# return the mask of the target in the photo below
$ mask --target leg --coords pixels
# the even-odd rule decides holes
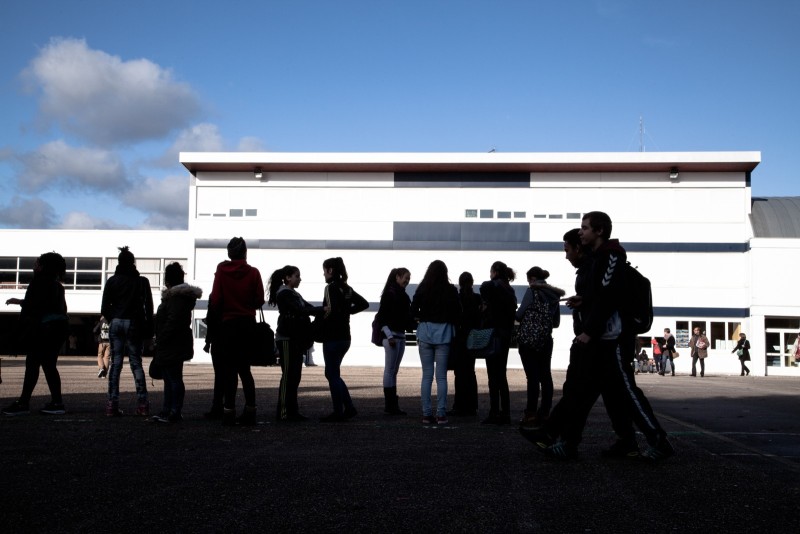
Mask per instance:
[[[705,372],[705,367],[704,358],[701,358],[699,359],[700,363],[700,376],[703,377]]]
[[[540,407],[537,413],[537,417],[542,420],[547,418],[552,407],[552,400],[554,391],[551,368],[551,363],[553,347],[553,342],[551,337],[544,350],[538,355],[536,362],[536,366],[541,387],[541,402]]]
[[[440,345],[436,345],[434,350],[435,374],[437,386],[437,417],[445,417],[447,409],[447,392],[448,388],[447,377],[447,364],[450,348],[450,344],[444,344]]]
[[[110,328],[111,361],[108,376],[108,400],[113,409],[117,410],[119,399],[119,385],[121,370],[122,370],[124,349],[127,342],[127,334],[129,321],[121,319],[111,319]]]
[[[343,380],[341,378],[341,372],[340,368],[346,349],[343,350],[343,341],[329,341],[323,343],[323,356],[325,363],[325,376],[328,381],[331,394],[334,415],[338,416],[342,416],[344,411],[344,395],[343,391],[345,388]]]
[[[535,368],[534,355],[534,350],[528,346],[523,345],[519,347],[519,353],[520,357],[526,377],[526,383],[527,399],[525,413],[525,419],[532,416],[536,413],[538,404],[539,386],[537,371]]]
[[[422,416],[432,416],[431,394],[434,372],[435,353],[433,345],[419,341],[418,348],[422,369],[421,390],[420,388]]]

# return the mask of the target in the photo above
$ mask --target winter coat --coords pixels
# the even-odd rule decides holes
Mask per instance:
[[[708,338],[704,335],[692,335],[692,336],[689,342],[689,345],[692,357],[696,356],[701,359],[705,359],[708,355],[709,342]],[[699,341],[701,345],[705,345],[702,348],[697,346]]]
[[[735,353],[739,350],[743,351],[742,355],[737,357],[742,361],[750,361],[750,351],[749,353],[750,345],[749,340],[745,339],[740,339],[735,347],[731,353]]]
[[[192,330],[191,317],[197,299],[203,295],[200,288],[184,283],[164,289],[161,296],[161,302],[158,308],[155,321],[156,347],[154,361],[157,365],[168,366],[192,359],[194,342]]]
[[[587,275],[582,287],[578,288],[578,294],[582,299],[579,309],[582,333],[586,333],[593,339],[616,339],[622,334],[622,323],[619,311],[619,305],[621,301],[623,269],[627,259],[626,253],[617,239],[611,239],[590,254]]]
[[[513,288],[505,281],[496,278],[482,283],[480,290],[480,294],[486,306],[484,318],[484,326],[488,328],[494,328],[497,335],[510,337],[511,332],[513,328],[517,306],[517,300]]]

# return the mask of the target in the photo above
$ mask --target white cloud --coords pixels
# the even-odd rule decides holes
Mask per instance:
[[[41,117],[46,123],[55,122],[65,131],[78,135],[99,145],[125,143],[161,138],[173,131],[184,127],[197,117],[201,108],[199,100],[189,85],[174,80],[171,72],[146,59],[126,61],[102,51],[90,49],[84,40],[58,38],[51,41],[22,73],[23,79],[33,88],[41,92],[40,109]]]
[[[100,149],[68,146],[62,139],[44,144],[33,152],[20,155],[18,159],[22,166],[17,176],[18,183],[24,191],[38,191],[53,185],[80,188],[86,188],[104,191],[119,190],[127,187],[126,174],[123,164],[115,153]]]
[[[173,144],[165,152],[155,164],[166,167],[178,165],[179,155],[180,151],[189,152],[215,152],[224,150],[224,143],[217,126],[209,123],[201,123],[181,131]]]
[[[240,139],[237,149],[237,151],[242,152],[261,152],[266,150],[262,140],[256,137],[244,137]]]
[[[51,228],[54,224],[57,218],[56,213],[52,206],[44,200],[36,198],[30,199],[14,196],[8,206],[0,207],[0,225],[17,228],[36,229]]]
[[[101,230],[108,229],[126,229],[130,227],[111,220],[94,217],[85,212],[69,212],[64,217],[59,227],[63,229],[97,229]]]
[[[163,179],[146,178],[123,195],[123,202],[127,205],[150,214],[144,223],[149,228],[175,229],[183,229],[187,228],[188,215],[189,179],[187,175],[169,176]]]

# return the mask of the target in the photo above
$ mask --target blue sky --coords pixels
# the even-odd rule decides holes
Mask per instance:
[[[177,160],[177,151],[226,150],[309,152],[421,151],[508,152],[640,151],[639,120],[643,117],[645,151],[762,151],[762,162],[753,174],[752,189],[755,196],[800,196],[800,67],[800,3],[780,0],[748,1],[501,1],[184,1],[8,0],[0,4],[0,228],[183,228],[186,223],[188,176]]]

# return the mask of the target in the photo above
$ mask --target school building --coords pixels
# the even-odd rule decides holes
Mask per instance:
[[[614,223],[613,234],[628,251],[629,261],[652,281],[656,320],[645,344],[668,327],[676,334],[681,355],[676,362],[679,374],[690,371],[687,337],[696,325],[706,332],[712,344],[706,367],[707,374],[739,374],[739,361],[731,352],[740,331],[751,341],[752,375],[800,375],[788,352],[800,329],[800,304],[792,287],[793,264],[800,247],[800,198],[752,198],[750,185],[761,157],[760,152],[591,153],[264,153],[181,153],[180,161],[188,171],[190,202],[187,231],[142,231],[0,230],[5,248],[0,261],[0,300],[22,296],[34,257],[53,249],[68,258],[67,298],[73,323],[84,347],[91,348],[91,338],[86,332],[98,317],[103,283],[114,270],[118,246],[130,245],[140,271],[150,278],[156,300],[165,264],[177,260],[184,264],[189,278],[205,290],[195,313],[196,361],[204,362],[202,322],[217,263],[226,259],[226,244],[232,236],[244,237],[249,247],[248,262],[260,269],[265,285],[272,271],[286,264],[299,266],[303,280],[298,290],[310,302],[320,302],[323,292],[322,261],[340,255],[346,263],[351,285],[371,303],[370,310],[352,317],[353,342],[344,364],[383,366],[383,350],[370,344],[370,325],[390,268],[405,266],[412,272],[411,295],[432,259],[444,260],[455,283],[463,270],[472,273],[477,285],[489,278],[489,266],[498,259],[517,271],[516,290],[520,301],[526,287],[525,272],[535,264],[551,272],[549,282],[573,294],[574,270],[564,258],[562,235],[579,224],[584,213],[594,210],[607,211]],[[568,316],[554,333],[553,368],[566,369],[572,332]],[[13,328],[17,308],[0,305],[0,328]],[[408,347],[403,365],[419,366],[415,347]],[[276,324],[277,311],[264,307],[268,323]],[[508,366],[520,366],[518,355],[512,348]]]

